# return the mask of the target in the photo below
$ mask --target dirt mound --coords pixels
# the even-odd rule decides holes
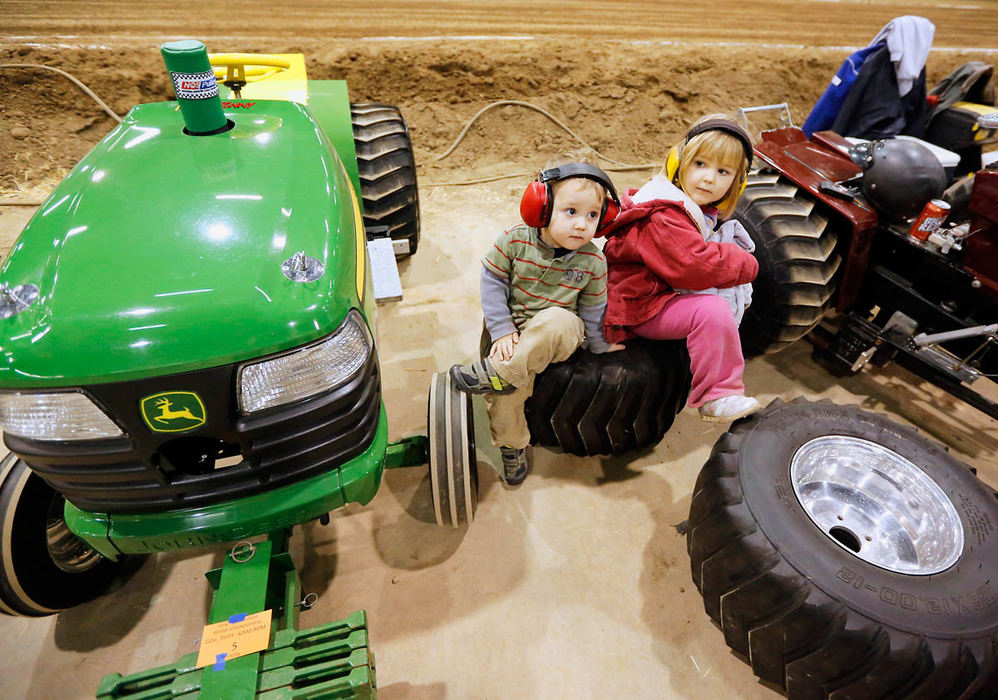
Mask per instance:
[[[312,79],[347,79],[353,101],[381,101],[399,105],[409,124],[423,177],[445,171],[455,180],[458,171],[476,175],[531,169],[558,152],[579,143],[544,114],[521,106],[501,106],[486,111],[448,158],[436,161],[472,116],[495,101],[525,101],[547,111],[605,156],[628,163],[658,162],[686,125],[702,114],[747,106],[788,102],[794,122],[801,123],[848,51],[810,48],[753,49],[734,47],[719,51],[703,47],[611,41],[580,43],[555,40],[489,40],[470,41],[306,42],[244,47],[248,52],[304,52]],[[0,191],[5,194],[45,190],[60,179],[116,123],[97,104],[63,76],[42,69],[0,69]],[[22,46],[0,48],[0,64],[43,64],[65,70],[85,83],[120,115],[137,103],[172,99],[172,92],[157,48],[42,48]],[[980,60],[980,56],[950,52],[931,55],[927,69],[930,84],[966,60]]]

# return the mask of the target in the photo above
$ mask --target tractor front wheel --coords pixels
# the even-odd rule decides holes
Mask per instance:
[[[473,414],[470,396],[456,389],[447,371],[432,375],[428,404],[429,461],[430,488],[436,524],[460,527],[473,522],[477,505],[478,491],[478,477]]]
[[[63,515],[64,499],[14,455],[10,453],[0,464],[0,611],[7,614],[25,616],[46,616],[80,604],[102,595],[127,568],[133,565],[123,557],[117,561],[108,560],[70,532]]]

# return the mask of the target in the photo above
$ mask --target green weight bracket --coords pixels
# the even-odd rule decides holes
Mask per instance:
[[[129,675],[113,674],[103,677],[97,692],[97,700],[163,700],[203,698],[217,700],[306,700],[353,698],[363,700],[376,697],[375,662],[369,648],[366,612],[358,610],[343,620],[304,630],[297,630],[301,600],[300,580],[288,551],[289,529],[270,534],[268,540],[254,544],[240,543],[227,553],[224,567],[207,572],[206,576],[214,591],[209,617],[209,623],[221,622],[241,613],[250,614],[272,609],[271,641],[268,649],[203,668],[196,668],[197,653],[187,654],[174,664]]]

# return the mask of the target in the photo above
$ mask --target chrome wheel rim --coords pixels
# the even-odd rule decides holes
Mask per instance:
[[[51,559],[58,569],[67,573],[76,574],[86,572],[98,565],[102,559],[102,555],[88,545],[71,531],[62,515],[63,500],[55,497],[50,507],[46,523],[46,542],[49,554]]]
[[[964,531],[958,513],[945,493],[928,475],[905,457],[877,443],[849,436],[831,435],[813,439],[799,448],[791,459],[790,472],[794,492],[803,509],[816,526],[837,545],[864,561],[892,572],[915,575],[930,575],[946,570],[960,558],[964,544]]]

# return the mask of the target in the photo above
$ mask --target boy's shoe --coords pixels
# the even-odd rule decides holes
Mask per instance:
[[[516,487],[523,483],[527,476],[529,471],[529,462],[527,454],[527,448],[516,448],[501,446],[500,449],[502,460],[504,476],[503,480],[506,485],[510,487]]]
[[[701,418],[706,421],[717,422],[733,421],[751,414],[762,408],[760,402],[753,397],[735,394],[708,401],[699,407],[699,413]]]
[[[450,375],[456,388],[464,393],[481,394],[485,393],[506,394],[514,392],[517,388],[500,377],[488,358],[483,358],[465,366],[455,365],[450,368]]]

